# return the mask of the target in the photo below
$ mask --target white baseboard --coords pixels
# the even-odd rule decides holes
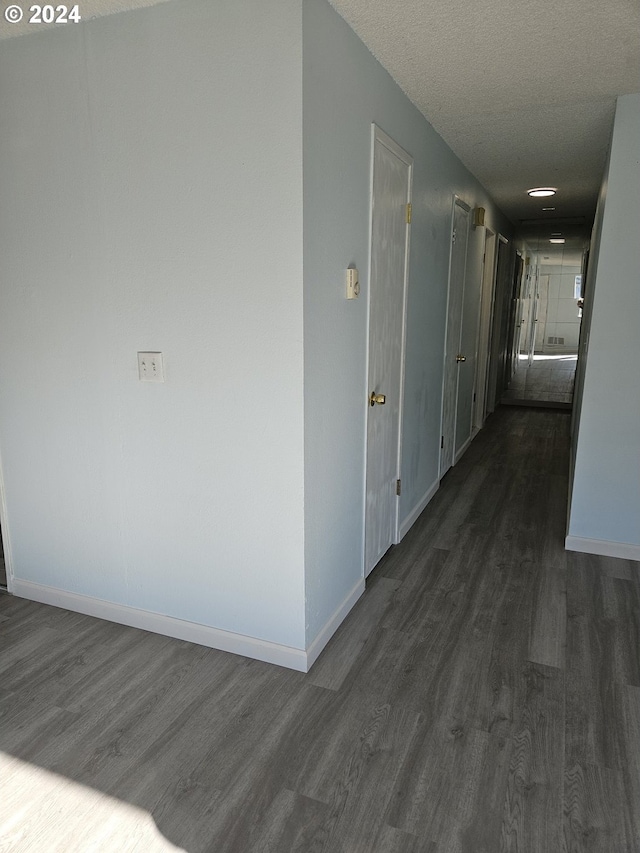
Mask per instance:
[[[398,542],[401,541],[431,500],[439,488],[440,480],[436,479],[400,525],[399,531]]]
[[[336,610],[308,648],[306,653],[307,665],[307,672],[311,667],[331,638],[339,626],[365,590],[365,582],[364,578],[360,578],[356,584]]]
[[[180,619],[34,583],[13,578],[12,591],[16,596],[148,631],[274,664],[303,672],[309,671],[308,655],[305,650],[286,646],[252,637]]]
[[[461,458],[468,448],[470,444],[476,433],[472,433],[469,437],[464,443],[456,454],[455,453],[453,464],[455,465]]]
[[[607,556],[631,560],[640,561],[640,545],[627,543],[621,543],[608,540],[603,540],[586,538],[567,535],[565,539],[565,547],[567,550],[598,555]]]

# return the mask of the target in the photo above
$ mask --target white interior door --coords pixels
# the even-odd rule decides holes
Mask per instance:
[[[453,464],[456,444],[456,429],[458,401],[459,370],[465,356],[460,352],[463,320],[464,287],[465,281],[470,208],[461,199],[455,198],[452,223],[447,315],[444,361],[440,470],[439,474],[441,478]]]
[[[504,385],[505,366],[509,361],[510,346],[509,335],[512,299],[512,278],[509,274],[509,267],[510,251],[507,239],[503,235],[498,234],[494,297],[494,308],[492,316],[490,343],[491,352],[488,373],[486,404],[486,413],[492,413],[495,409],[498,402],[497,397],[502,392]]]
[[[537,266],[530,266],[530,271],[531,281],[530,285],[531,301],[530,326],[528,342],[528,365],[532,366],[534,359],[536,333],[538,318],[538,305],[539,293],[538,270]]]
[[[373,153],[369,327],[368,388],[367,408],[368,412],[367,435],[365,532],[365,576],[369,574],[390,546],[397,541],[398,509],[398,481],[399,477],[404,355],[404,339],[412,167],[412,158],[378,128],[373,126]]]

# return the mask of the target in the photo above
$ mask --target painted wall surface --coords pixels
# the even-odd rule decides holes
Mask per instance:
[[[610,150],[599,194],[589,246],[589,255],[583,289],[584,303],[574,384],[571,429],[569,494],[567,518],[567,528],[571,515],[571,505],[575,466],[575,459],[578,439],[580,416],[583,396],[585,371],[587,361],[591,322],[593,311],[596,274],[598,266],[600,241],[607,191]]]
[[[453,194],[457,193],[473,207],[481,205],[487,209],[487,224],[508,236],[511,229],[484,191],[352,31],[325,0],[303,1],[305,365],[305,536],[308,645],[362,576],[367,378],[367,341],[371,142],[371,125],[374,121],[414,158],[413,215],[411,241],[400,518],[407,519],[437,482],[447,286]],[[467,322],[477,325],[484,229],[475,229],[470,237],[468,305],[475,313]],[[359,269],[362,292],[358,300],[345,300],[344,272],[351,263]]]
[[[304,649],[303,497],[302,104],[300,1],[185,0],[3,42],[0,49],[0,192],[2,199],[0,230],[0,444],[14,573],[18,578]],[[165,354],[166,384],[138,382],[136,351],[157,350]]]
[[[607,188],[598,243],[592,251],[592,261],[595,265],[595,285],[584,376],[580,381],[582,388],[569,527],[569,535],[608,542],[640,545],[640,375],[638,369],[640,346],[637,325],[640,314],[640,290],[638,284],[637,233],[640,216],[640,94],[622,96],[618,100],[611,149]]]

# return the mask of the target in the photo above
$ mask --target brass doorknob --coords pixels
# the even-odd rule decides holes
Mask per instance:
[[[456,362],[459,363],[466,362],[466,356],[459,354],[456,357]]]
[[[383,394],[376,394],[375,392],[371,392],[369,399],[370,406],[372,407],[377,404],[380,405],[384,405],[386,401],[386,396]]]

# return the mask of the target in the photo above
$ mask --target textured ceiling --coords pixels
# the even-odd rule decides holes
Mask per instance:
[[[464,0],[331,0],[333,6],[349,23],[419,109],[514,222],[545,217],[592,217],[603,172],[617,95],[640,91],[640,4],[635,0],[537,0],[488,0],[480,5]],[[557,186],[559,191],[554,200],[529,200],[524,191],[533,186]],[[542,206],[555,205],[555,212],[542,213]]]
[[[640,91],[640,3],[636,0],[490,0],[478,5],[465,0],[331,0],[333,6],[349,23],[419,109],[513,221],[554,217],[592,217],[605,161],[617,95]],[[84,20],[133,8],[152,5],[163,0],[83,0],[78,4]],[[0,18],[0,38],[41,30],[46,25],[11,24]],[[527,199],[527,187],[554,185],[560,190],[553,202]],[[557,210],[544,213],[540,208],[553,204]]]

